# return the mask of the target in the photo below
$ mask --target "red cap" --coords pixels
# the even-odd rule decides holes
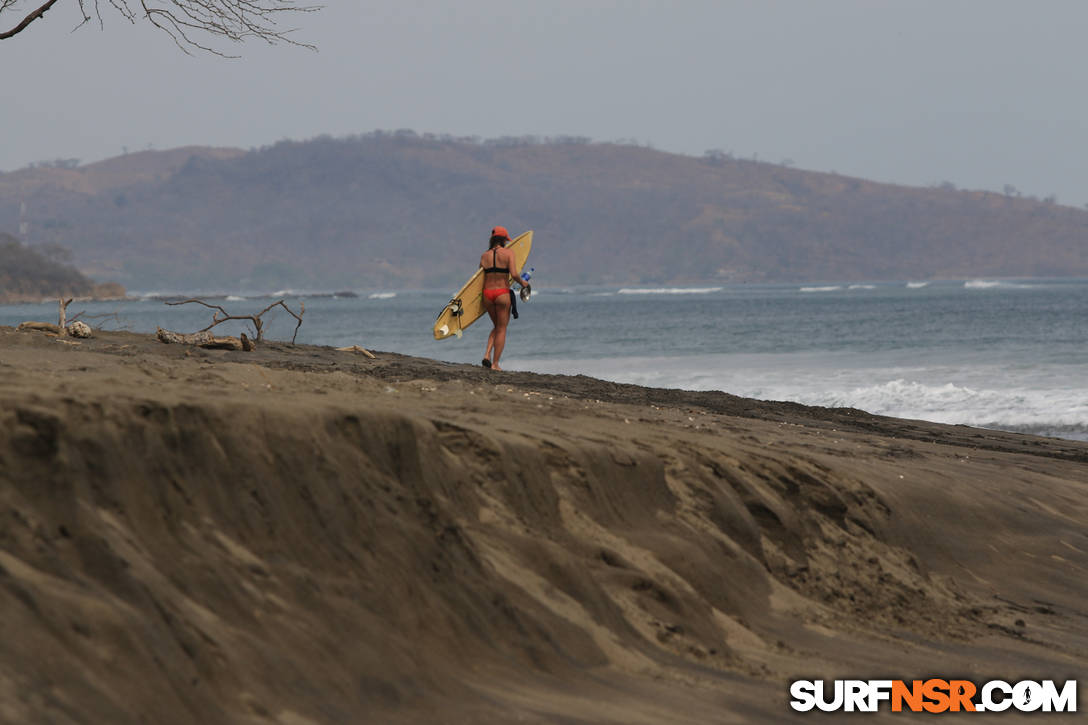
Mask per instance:
[[[502,226],[495,226],[491,231],[491,236],[498,236],[508,240],[510,239],[508,232],[506,228]]]

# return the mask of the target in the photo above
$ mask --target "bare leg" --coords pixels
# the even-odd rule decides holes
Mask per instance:
[[[496,312],[494,316],[495,326],[492,332],[494,352],[492,359],[492,368],[496,370],[502,370],[498,363],[504,349],[508,324],[510,317],[510,303],[509,296],[503,295],[496,304]]]
[[[489,334],[486,348],[484,357],[490,359],[494,343],[495,332],[494,327]]]
[[[493,324],[493,328],[489,334],[483,360],[484,367],[490,367],[492,351],[494,346],[495,332],[495,326],[497,326],[497,311],[495,302],[486,298],[483,299],[483,307],[488,314]]]

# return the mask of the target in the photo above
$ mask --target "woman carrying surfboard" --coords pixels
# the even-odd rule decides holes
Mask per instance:
[[[493,328],[489,335],[484,357],[482,361],[483,366],[497,370],[501,370],[498,363],[504,349],[512,302],[508,279],[510,276],[525,288],[531,286],[521,282],[521,272],[514,253],[503,246],[510,240],[506,227],[496,226],[491,231],[489,250],[481,255],[480,266],[484,271],[483,294],[483,306],[493,323]]]

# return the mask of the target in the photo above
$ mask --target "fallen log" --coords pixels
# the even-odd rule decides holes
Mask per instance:
[[[231,337],[216,337],[207,331],[186,334],[169,331],[157,327],[156,339],[166,344],[182,344],[195,345],[207,349],[224,349],[241,351],[247,348],[239,338]]]
[[[16,331],[40,331],[60,336],[62,334],[62,330],[58,324],[32,321],[27,321],[18,325]]]
[[[241,351],[246,351],[242,343],[238,338],[230,337],[214,337],[209,341],[199,346],[206,349],[221,349]]]
[[[168,344],[184,344],[199,345],[210,341],[214,337],[211,333],[206,331],[202,331],[188,334],[172,332],[159,327],[156,336],[159,341]]]

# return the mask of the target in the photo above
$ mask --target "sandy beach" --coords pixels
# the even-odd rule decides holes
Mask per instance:
[[[66,723],[725,723],[802,721],[815,717],[790,711],[788,683],[797,678],[1079,679],[1088,680],[1088,444],[707,393],[645,388],[576,376],[505,373],[376,351],[377,359],[321,347],[268,342],[249,354],[161,344],[151,336],[107,331],[80,342],[0,328],[0,722]],[[991,719],[1006,723],[1035,718],[1006,713]],[[1073,721],[1077,716],[1047,715],[1045,722]]]

